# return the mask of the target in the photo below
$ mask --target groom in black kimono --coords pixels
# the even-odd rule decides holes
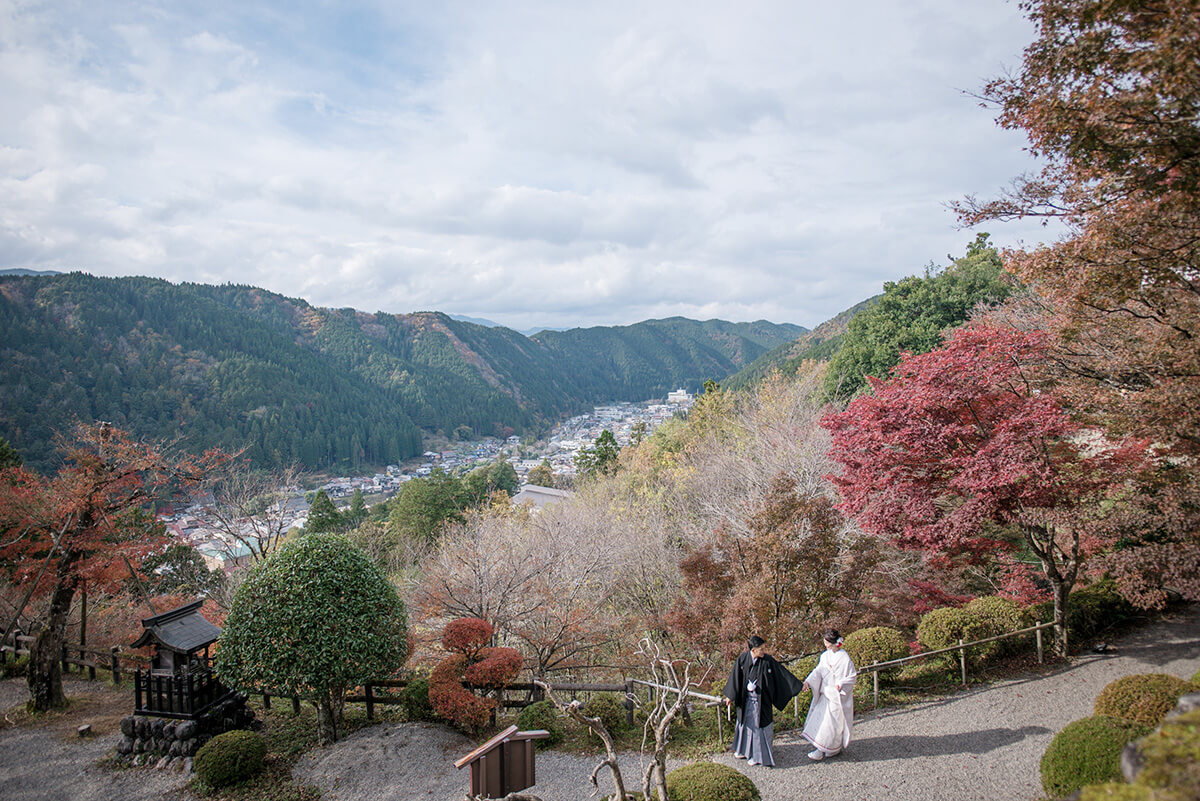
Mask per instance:
[[[782,711],[790,700],[803,689],[803,683],[766,651],[765,641],[759,636],[749,638],[747,651],[740,654],[732,668],[724,692],[727,705],[737,705],[737,720],[732,751],[737,758],[746,758],[751,765],[774,766],[774,761],[771,747],[773,738],[773,708]]]

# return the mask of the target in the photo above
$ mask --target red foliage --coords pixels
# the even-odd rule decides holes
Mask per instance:
[[[469,657],[475,657],[483,647],[487,645],[494,633],[492,625],[483,619],[477,618],[461,618],[451,621],[444,627],[442,637],[442,644],[447,651],[463,654]]]
[[[477,618],[463,618],[448,622],[443,631],[443,645],[453,652],[435,667],[430,676],[429,696],[432,707],[440,715],[462,729],[474,731],[486,725],[497,704],[495,699],[478,697],[462,685],[464,681],[481,686],[498,687],[508,683],[517,676],[523,666],[523,659],[517,650],[501,647],[482,647],[492,637],[493,627],[485,621]]]
[[[954,594],[949,592],[934,582],[913,579],[906,582],[913,593],[913,611],[921,616],[934,608],[959,607],[972,600],[973,596]]]
[[[1123,487],[1145,457],[1146,444],[1129,440],[1119,447],[1072,421],[1048,389],[1037,385],[1037,365],[1047,357],[1046,335],[977,325],[957,330],[943,348],[923,355],[905,354],[888,382],[871,379],[873,394],[856,399],[844,412],[828,415],[822,422],[833,434],[832,454],[843,466],[842,474],[832,477],[844,500],[841,506],[869,531],[892,538],[899,546],[932,553],[985,560],[1016,548],[1020,540],[1000,538],[999,525],[1017,534],[1038,559],[1063,603],[1084,559],[1111,543],[1117,533],[1101,511],[1103,502]]]

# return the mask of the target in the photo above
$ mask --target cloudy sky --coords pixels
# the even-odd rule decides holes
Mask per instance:
[[[969,193],[989,194],[1031,167],[1021,134],[1002,131],[966,92],[1018,64],[1033,31],[1013,1],[865,0],[842,7],[829,2],[412,2],[165,2],[0,0],[0,266],[84,271],[99,275],[151,275],[179,281],[251,283],[320,305],[400,312],[427,309],[484,317],[515,327],[619,324],[672,315],[817,324],[896,279],[963,252],[974,232],[958,229],[945,203]],[[1048,235],[1034,224],[990,227],[1001,245],[1034,244]]]

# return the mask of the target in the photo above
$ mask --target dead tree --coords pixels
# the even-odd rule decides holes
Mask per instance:
[[[668,799],[665,779],[667,748],[671,726],[676,716],[685,708],[691,684],[690,676],[691,662],[664,658],[660,647],[648,639],[643,639],[639,652],[649,658],[653,682],[659,689],[649,709],[643,732],[643,751],[646,747],[649,735],[653,732],[655,743],[652,761],[647,765],[643,778],[642,789],[644,798],[651,798],[652,786],[657,792],[657,798]]]
[[[606,766],[610,769],[614,785],[613,800],[624,801],[630,798],[625,789],[623,777],[620,771],[615,743],[611,734],[598,717],[587,717],[581,711],[581,703],[577,699],[565,704],[559,702],[555,697],[550,685],[540,680],[535,680],[535,684],[541,688],[552,703],[578,722],[592,730],[603,741],[606,751],[606,758],[593,769],[590,779],[598,794],[599,790],[597,774]],[[666,798],[665,792],[661,798]]]

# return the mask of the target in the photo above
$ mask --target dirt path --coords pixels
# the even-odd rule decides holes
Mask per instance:
[[[1038,763],[1052,736],[1069,722],[1091,714],[1095,696],[1112,679],[1132,673],[1164,672],[1188,678],[1200,668],[1200,605],[1195,605],[1116,641],[1116,651],[1106,655],[1081,654],[1070,666],[1040,677],[1008,681],[899,710],[861,716],[856,723],[854,740],[845,754],[816,764],[806,758],[809,749],[791,732],[776,738],[776,769],[750,767],[726,754],[713,757],[751,775],[766,801],[789,801],[820,798],[824,801],[894,801],[912,798],[933,801],[1030,801],[1041,796]],[[332,801],[404,800],[461,801],[467,784],[466,773],[453,770],[452,760],[470,750],[473,743],[443,727],[401,724],[365,729],[330,748],[314,752],[299,763],[294,775],[322,788]],[[597,760],[550,752],[537,756],[538,784],[529,791],[548,801],[582,801],[590,796],[588,777]],[[622,772],[631,786],[640,786],[639,754],[629,754]],[[601,791],[612,792],[606,773],[602,774]]]

